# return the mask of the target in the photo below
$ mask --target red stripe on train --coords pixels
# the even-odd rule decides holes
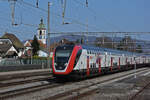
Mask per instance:
[[[87,56],[87,76],[91,75],[90,74],[89,63],[89,56]]]
[[[113,62],[113,57],[111,57],[111,67],[110,68],[112,72]]]
[[[101,58],[99,58],[99,73],[101,73]]]
[[[53,73],[55,73],[54,64],[54,59],[55,55],[55,51],[54,49],[52,60],[52,65]]]

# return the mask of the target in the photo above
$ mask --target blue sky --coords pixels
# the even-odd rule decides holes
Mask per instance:
[[[40,18],[44,18],[44,22],[46,25],[47,17],[47,11],[46,13],[47,7],[47,2],[49,1],[53,4],[51,6],[50,31],[53,32],[79,32],[86,31],[87,29],[86,25],[88,22],[88,31],[106,32],[123,31],[146,32],[150,32],[150,19],[149,21],[150,15],[149,11],[150,9],[150,0],[88,0],[88,9],[86,6],[85,0],[67,0],[67,3],[65,17],[65,22],[69,22],[71,24],[66,25],[62,25],[62,19],[61,15],[62,11],[61,4],[61,0],[43,0],[39,0],[39,8],[37,8],[35,8],[26,4],[27,3],[29,3],[33,5],[36,5],[36,0],[22,0],[25,1],[19,0],[16,2],[15,11],[15,22],[19,25],[15,27],[11,25],[11,15],[10,2],[7,2],[7,0],[0,0],[0,36],[6,32],[10,32],[15,34],[22,40],[30,39],[34,37],[32,36],[37,33],[37,26],[40,22]],[[143,35],[140,35],[135,37],[140,37],[144,39],[146,37]],[[41,10],[39,9],[40,8],[44,9],[46,10]],[[148,40],[148,35],[146,35],[146,36]]]

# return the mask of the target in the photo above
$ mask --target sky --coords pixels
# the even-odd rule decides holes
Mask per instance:
[[[43,18],[44,20],[45,25],[47,26],[47,14],[48,2],[51,2],[50,13],[50,31],[51,33],[56,32],[54,33],[65,32],[83,32],[87,31],[92,32],[116,32],[120,31],[125,32],[150,32],[150,19],[149,21],[150,15],[149,11],[150,9],[150,0],[87,0],[88,2],[88,7],[86,7],[86,0],[65,0],[67,1],[66,5],[65,18],[65,22],[70,23],[66,25],[62,25],[62,5],[61,0],[39,0],[39,8],[36,8],[36,0],[17,0],[16,4],[15,5],[15,23],[19,25],[15,26],[12,26],[11,23],[12,19],[11,18],[11,3],[13,2],[8,2],[8,0],[0,0],[0,36],[1,36],[6,32],[14,33],[20,40],[32,39],[33,37],[37,32],[38,24],[40,23],[40,19]],[[139,34],[141,35],[136,35],[136,37],[149,40],[149,35],[147,34]]]

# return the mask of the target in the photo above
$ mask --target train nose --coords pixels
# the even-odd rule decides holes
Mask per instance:
[[[59,66],[59,70],[63,70],[64,68],[61,66]]]
[[[64,70],[67,66],[69,64],[65,63],[59,63],[54,66],[56,66],[56,70]]]

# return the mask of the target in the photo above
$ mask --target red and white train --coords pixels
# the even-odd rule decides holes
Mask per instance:
[[[124,70],[130,69],[134,68],[135,62],[137,67],[143,67],[148,65],[149,63],[150,65],[150,57],[145,55],[123,51],[116,50],[104,48],[95,47],[80,45],[64,45],[56,47],[55,51],[53,55],[52,65],[53,67],[53,75],[58,78],[61,77],[77,77],[79,78],[86,77],[103,74],[104,73],[114,72]]]

